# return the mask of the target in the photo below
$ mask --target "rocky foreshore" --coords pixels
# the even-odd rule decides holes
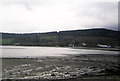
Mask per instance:
[[[23,80],[27,79],[32,80],[32,79],[41,80],[58,80],[69,79],[81,78],[97,76],[99,79],[99,76],[106,76],[110,75],[110,76],[114,75],[119,77],[120,67],[119,60],[119,56],[115,55],[70,55],[72,56],[60,57],[49,57],[31,58],[3,58],[3,72],[2,79],[5,80]],[[107,77],[102,77],[105,78]]]

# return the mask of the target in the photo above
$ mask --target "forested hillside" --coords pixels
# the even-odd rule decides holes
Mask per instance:
[[[8,33],[2,33],[2,39],[0,41],[2,41],[2,45],[13,45],[30,46],[72,46],[70,45],[79,46],[83,46],[83,44],[83,43],[87,45],[84,45],[84,46],[89,47],[96,47],[98,44],[109,45],[113,47],[119,46],[118,45],[120,42],[119,38],[120,32],[120,31],[116,31],[105,29],[87,29],[85,30],[78,30],[64,31],[56,32],[40,33],[26,33],[22,34]]]

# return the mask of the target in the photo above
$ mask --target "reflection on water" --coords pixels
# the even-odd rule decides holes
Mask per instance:
[[[4,46],[0,47],[2,50],[2,57],[27,57],[27,56],[31,57],[35,57],[48,56],[63,56],[67,54],[118,54],[118,52],[112,51],[106,51],[96,50],[82,49],[74,49],[70,48],[56,47],[31,47],[17,46]]]

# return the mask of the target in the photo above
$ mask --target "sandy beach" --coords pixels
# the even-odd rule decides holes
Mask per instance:
[[[2,77],[3,81],[9,81],[7,80],[14,81],[51,81],[55,80],[60,81],[80,81],[88,79],[92,80],[97,79],[103,80],[102,79],[114,81],[114,80],[119,81],[120,79],[120,74],[119,76],[120,70],[120,64],[119,60],[120,56],[116,55],[106,55],[100,54],[94,55],[96,54],[92,54],[86,55],[78,54],[76,55],[71,55],[59,57],[55,56],[47,57],[29,58],[2,58],[2,62],[3,66],[2,68],[3,73]]]

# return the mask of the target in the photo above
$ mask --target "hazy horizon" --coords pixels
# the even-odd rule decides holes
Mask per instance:
[[[2,11],[1,15],[0,28],[0,32],[13,33],[40,33],[56,31],[76,30],[86,29],[97,28],[102,28],[114,30],[118,30],[118,0],[106,0],[106,2],[102,0],[96,0],[98,1],[92,0],[92,2],[91,2],[88,0],[83,1],[81,0],[14,0],[8,1],[10,0],[5,0],[0,3],[1,4],[0,11]]]
[[[80,29],[68,30],[55,31],[42,32],[0,32],[1,33],[8,33],[21,34],[29,34],[32,33],[30,34],[35,33],[46,33],[55,32],[68,31],[69,31],[82,30],[83,30],[96,29],[104,29],[111,30],[113,29],[101,28],[90,28],[86,29]],[[115,31],[120,31],[118,30],[112,30]]]

